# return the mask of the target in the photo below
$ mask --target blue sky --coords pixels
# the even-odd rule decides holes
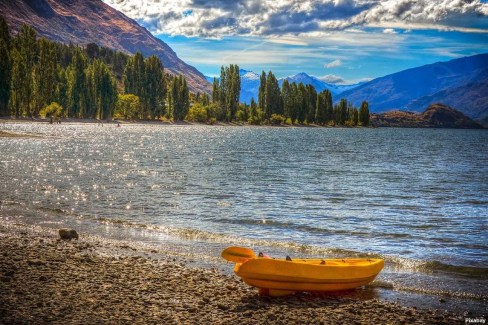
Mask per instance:
[[[353,83],[378,77],[405,69],[439,61],[445,61],[464,56],[488,52],[488,1],[450,0],[286,0],[265,1],[249,0],[184,0],[180,1],[132,0],[104,0],[109,4],[133,18],[174,49],[180,58],[192,65],[206,75],[219,75],[221,65],[237,64],[244,69],[258,72],[271,70],[280,78],[304,72],[331,83]]]

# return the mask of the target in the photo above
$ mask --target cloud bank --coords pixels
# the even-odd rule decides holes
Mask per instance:
[[[450,31],[488,33],[488,4],[477,0],[304,0],[300,1],[290,0],[263,1],[259,0],[237,0],[233,1],[223,0],[190,0],[172,1],[150,0],[103,0],[108,4],[141,22],[153,33],[205,38],[219,38],[227,36],[253,36],[314,35],[352,28],[378,27],[388,32],[394,29],[430,29]]]

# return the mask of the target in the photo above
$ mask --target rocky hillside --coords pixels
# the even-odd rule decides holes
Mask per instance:
[[[211,86],[205,78],[198,70],[179,59],[174,51],[164,42],[154,37],[151,33],[123,14],[107,5],[100,0],[0,0],[0,13],[7,21],[12,31],[16,33],[24,23],[33,26],[40,35],[52,40],[65,43],[70,42],[83,45],[90,43],[96,43],[101,46],[129,53],[142,52],[144,56],[155,55],[161,59],[165,68],[174,74],[184,74],[187,79],[191,92],[210,92]]]
[[[371,117],[371,125],[379,127],[410,127],[433,128],[451,128],[480,129],[484,127],[474,121],[460,112],[445,105],[437,103],[429,106],[423,113],[419,113],[399,111],[392,111],[381,114],[373,114]]]

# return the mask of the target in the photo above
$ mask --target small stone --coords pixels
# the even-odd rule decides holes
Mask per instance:
[[[446,300],[442,298],[438,300],[440,301],[438,302],[445,303],[446,301]]]
[[[60,238],[64,240],[79,239],[79,237],[76,231],[72,229],[63,228],[58,230]]]

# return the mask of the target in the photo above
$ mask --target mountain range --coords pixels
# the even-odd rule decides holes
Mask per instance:
[[[440,102],[462,112],[472,118],[480,120],[488,118],[488,54],[480,54],[444,62],[439,62],[405,70],[376,79],[342,93],[341,96],[347,99],[355,105],[360,105],[363,100],[368,101],[371,112],[384,112],[394,110],[399,110],[421,112],[431,103]]]
[[[155,37],[146,29],[133,20],[99,0],[0,0],[0,15],[5,18],[11,31],[17,33],[24,22],[32,26],[39,35],[58,42],[85,45],[89,43],[96,43],[101,46],[132,54],[139,51],[146,57],[152,55],[158,56],[161,60],[165,69],[174,74],[185,74],[190,90],[194,92],[210,92],[211,86],[197,69],[183,62],[167,44]]]

